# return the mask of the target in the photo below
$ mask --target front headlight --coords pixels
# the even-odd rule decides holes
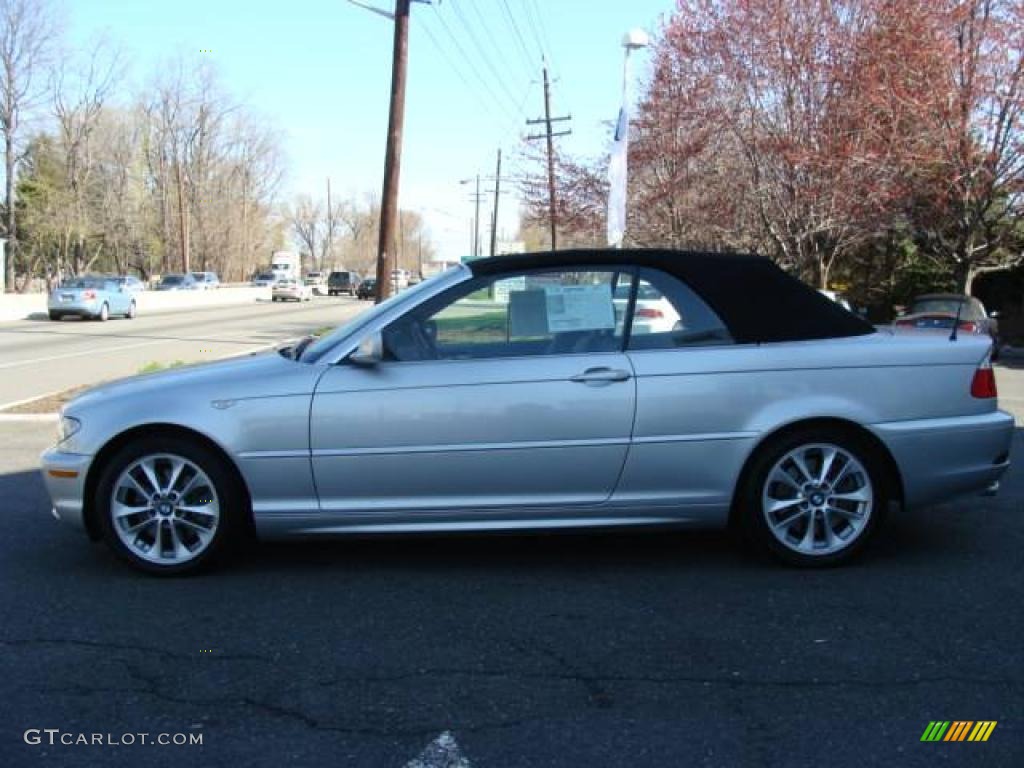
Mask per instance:
[[[57,433],[57,443],[60,444],[68,439],[78,432],[81,428],[81,422],[75,418],[61,414],[58,420]]]

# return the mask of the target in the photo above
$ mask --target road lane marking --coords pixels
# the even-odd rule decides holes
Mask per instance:
[[[133,344],[110,347],[96,347],[75,352],[68,353],[5,363],[0,364],[0,369],[6,369],[76,357],[121,351],[166,343],[169,341],[162,339]]]
[[[453,736],[449,731],[444,731],[432,743],[428,745],[418,757],[405,764],[404,768],[472,768],[471,764],[462,754]]]

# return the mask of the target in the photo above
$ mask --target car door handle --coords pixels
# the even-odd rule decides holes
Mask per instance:
[[[623,370],[604,367],[597,367],[588,369],[582,373],[570,377],[570,381],[576,383],[595,384],[627,381],[631,377],[628,372]]]

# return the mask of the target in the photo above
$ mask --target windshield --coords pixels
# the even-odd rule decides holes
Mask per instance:
[[[94,289],[103,288],[105,281],[101,278],[81,277],[67,280],[62,283],[60,287],[64,289]]]
[[[398,304],[406,302],[415,303],[419,296],[432,293],[436,288],[438,283],[454,277],[456,273],[463,273],[468,276],[468,269],[462,266],[457,266],[440,273],[412,287],[395,294],[385,301],[375,306],[313,342],[304,350],[299,359],[303,362],[315,363],[330,352],[336,345],[372,322]]]
[[[965,313],[967,308],[962,300],[951,299],[928,299],[915,302],[911,307],[910,314],[929,314],[934,313],[956,315],[959,309],[961,313]]]
[[[166,285],[173,285],[182,283],[184,278],[181,276],[167,276],[162,279],[162,283]]]

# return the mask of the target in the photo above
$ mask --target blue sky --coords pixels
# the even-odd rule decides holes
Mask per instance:
[[[449,256],[467,250],[472,209],[468,188],[458,182],[477,173],[492,175],[496,149],[501,145],[511,165],[526,118],[543,115],[540,47],[550,51],[554,114],[573,113],[572,136],[559,140],[562,149],[577,155],[603,152],[621,92],[622,33],[637,26],[656,31],[660,16],[673,10],[672,0],[585,1],[577,0],[443,0],[436,6],[414,3],[401,190],[401,206],[425,213],[435,241]],[[390,79],[392,23],[343,0],[294,0],[290,2],[253,2],[249,0],[176,0],[172,2],[140,2],[136,0],[73,0],[67,8],[69,37],[78,44],[104,32],[125,47],[130,84],[140,90],[160,62],[177,55],[212,58],[228,91],[262,115],[281,132],[289,170],[283,197],[303,192],[322,197],[328,175],[336,195],[380,192]],[[499,230],[513,235],[517,221],[515,196],[503,195]],[[375,5],[388,8],[391,0],[376,0]]]

